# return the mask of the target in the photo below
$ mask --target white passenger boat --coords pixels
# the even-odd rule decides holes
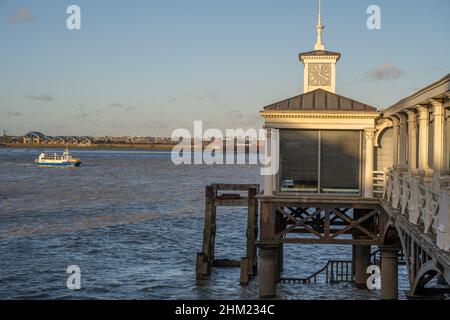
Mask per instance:
[[[57,166],[62,166],[66,167],[68,166],[73,167],[77,167],[81,165],[81,163],[80,159],[72,157],[69,153],[68,148],[65,148],[64,154],[60,155],[56,153],[52,154],[41,153],[38,158],[35,161],[38,165],[43,166],[52,166],[50,167]]]

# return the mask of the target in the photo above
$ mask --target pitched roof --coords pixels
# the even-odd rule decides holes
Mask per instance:
[[[265,107],[264,110],[271,111],[271,110],[278,111],[310,111],[314,110],[321,111],[331,110],[352,111],[360,111],[375,112],[377,109],[368,105],[322,89],[318,89],[313,91],[275,103]]]
[[[29,137],[36,136],[34,137],[44,138],[46,135],[40,132],[36,131],[30,131],[32,132],[27,132],[29,133],[25,134],[25,136]]]

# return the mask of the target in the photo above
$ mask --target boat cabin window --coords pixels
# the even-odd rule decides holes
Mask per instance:
[[[360,191],[361,131],[339,130],[280,130],[280,192],[295,192],[325,194],[344,194],[359,195]]]

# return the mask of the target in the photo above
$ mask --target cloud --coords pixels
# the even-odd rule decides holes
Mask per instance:
[[[27,22],[31,22],[36,20],[35,16],[28,10],[26,9],[19,9],[19,10],[9,17],[9,22],[12,23]]]
[[[424,71],[439,72],[444,72],[446,71],[445,68],[439,66],[435,66],[430,69],[429,70],[425,69]]]
[[[5,116],[6,117],[19,117],[23,116],[23,114],[19,112],[15,111],[12,111],[8,109],[6,109]]]
[[[227,115],[227,119],[232,120],[242,120],[243,116],[243,115],[240,110],[234,109],[229,111],[228,111]]]
[[[206,92],[202,94],[198,93],[188,92],[183,92],[182,94],[187,97],[189,97],[198,100],[216,100],[219,98],[219,94],[218,94],[214,92]]]
[[[262,119],[258,113],[244,113],[240,110],[236,109],[232,109],[227,111],[225,115],[226,120],[222,120],[218,118],[214,119],[215,124],[220,123],[229,128],[243,128],[247,129],[252,128],[257,129],[262,126]]]
[[[128,110],[133,110],[133,107],[127,106],[121,103],[117,102],[112,102],[114,103],[110,103],[109,106],[115,108],[123,109]]]
[[[115,103],[111,103],[110,105],[111,107],[120,108],[125,108],[125,106],[123,104],[116,102]]]
[[[28,94],[30,95],[26,95],[25,97],[31,100],[40,101],[52,102],[53,101],[53,97],[51,95],[47,94],[36,95]]]
[[[144,128],[159,129],[164,129],[168,128],[168,126],[167,122],[157,120],[154,120],[147,123],[144,125]]]
[[[170,97],[167,97],[163,103],[163,105],[168,105],[177,103],[179,100],[178,98],[173,96],[168,96]]]
[[[390,80],[394,80],[399,78],[405,75],[405,71],[402,70],[394,65],[390,63],[385,63],[369,71],[368,74],[369,78],[375,81]]]
[[[75,114],[75,118],[80,119],[87,120],[91,118],[92,116],[92,114],[86,112],[82,112],[80,113],[76,115]]]
[[[199,93],[193,92],[180,92],[179,94],[168,96],[165,97],[160,104],[162,106],[167,106],[174,105],[182,101],[190,100],[191,101],[206,102],[216,100],[220,98],[219,94],[212,92]]]
[[[212,92],[207,92],[204,94],[205,98],[212,100],[216,100],[220,98],[220,95],[218,93]]]

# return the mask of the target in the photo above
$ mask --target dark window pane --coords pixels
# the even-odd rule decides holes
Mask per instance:
[[[281,191],[295,191],[318,192],[318,131],[310,130],[281,130],[280,134],[281,158]]]
[[[339,192],[346,193],[359,193],[359,187],[360,153],[360,132],[356,131],[333,131],[321,131],[321,191],[327,193]]]

